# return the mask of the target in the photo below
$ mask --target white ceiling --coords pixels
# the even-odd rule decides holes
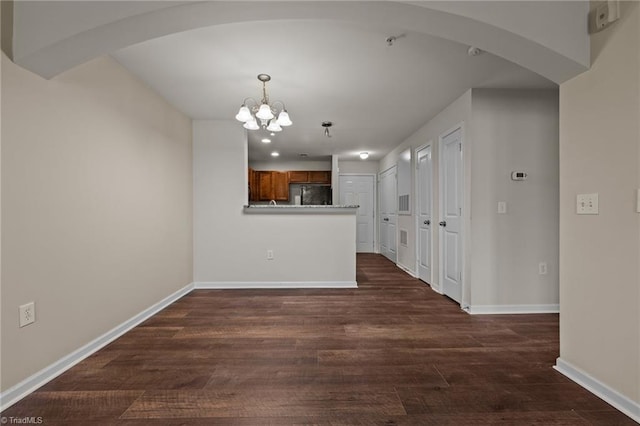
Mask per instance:
[[[267,87],[271,101],[284,100],[294,125],[275,135],[271,144],[262,144],[258,139],[265,134],[261,131],[249,131],[249,160],[259,161],[268,159],[270,151],[279,150],[282,159],[298,159],[301,153],[307,153],[310,159],[333,154],[343,159],[356,159],[359,151],[369,151],[373,160],[381,158],[469,88],[556,88],[554,83],[534,73],[489,53],[473,57],[467,55],[468,46],[419,33],[405,31],[401,28],[365,26],[361,24],[318,20],[282,20],[218,25],[165,36],[123,49],[112,54],[118,61],[193,119],[233,119],[243,99],[249,97],[261,99],[261,84],[256,77],[261,72],[273,76]],[[321,121],[333,121],[332,138],[324,137]],[[385,41],[388,36],[406,34],[389,47]]]

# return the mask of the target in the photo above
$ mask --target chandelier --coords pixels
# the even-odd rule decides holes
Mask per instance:
[[[250,97],[244,100],[235,118],[239,121],[244,123],[243,127],[249,130],[256,130],[263,128],[271,132],[277,132],[282,131],[282,127],[289,126],[293,124],[282,101],[276,101],[270,104],[266,89],[266,82],[270,81],[271,77],[266,74],[260,74],[256,77],[262,82],[263,97],[260,103]],[[279,111],[274,104],[281,104]],[[250,107],[247,105],[248,101],[254,104]],[[257,123],[260,119],[260,124]]]

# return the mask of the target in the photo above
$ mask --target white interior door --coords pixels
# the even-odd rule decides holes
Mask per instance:
[[[368,253],[374,252],[374,225],[375,205],[374,201],[375,187],[375,176],[371,175],[340,175],[339,180],[340,204],[345,205],[359,205],[356,215],[357,230],[356,233],[357,244],[356,248],[357,252]]]
[[[432,150],[430,145],[417,152],[418,181],[417,182],[417,203],[418,209],[417,213],[418,227],[417,251],[418,255],[418,278],[432,285]]]
[[[463,238],[462,230],[463,184],[462,137],[462,129],[460,127],[440,138],[440,194],[441,198],[440,207],[440,274],[443,293],[461,304],[462,294]]]
[[[395,166],[380,174],[379,183],[379,189],[380,219],[379,223],[380,241],[380,252],[395,263],[397,259],[397,172]]]

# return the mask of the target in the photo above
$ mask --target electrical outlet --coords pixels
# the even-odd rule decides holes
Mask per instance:
[[[35,306],[34,301],[26,304],[19,306],[19,327],[23,327],[35,322]]]
[[[580,215],[599,215],[599,198],[597,193],[592,194],[578,194],[576,198],[576,213]]]
[[[267,250],[267,260],[273,260],[274,258],[274,254],[273,250],[269,250],[271,249]]]
[[[539,274],[542,275],[546,275],[548,270],[546,262],[542,262],[540,263],[539,264]]]

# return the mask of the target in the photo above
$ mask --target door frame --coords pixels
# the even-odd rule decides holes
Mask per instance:
[[[460,281],[461,289],[461,296],[460,305],[463,310],[469,305],[467,298],[467,272],[466,268],[467,262],[467,221],[469,217],[468,207],[466,202],[467,196],[467,178],[466,155],[467,148],[466,143],[465,122],[460,122],[438,136],[438,199],[439,203],[438,210],[438,222],[442,221],[444,204],[443,200],[444,196],[441,186],[443,180],[444,167],[442,167],[444,150],[442,149],[443,141],[446,137],[460,129],[461,157],[462,174],[461,187],[461,205],[462,211],[460,223],[460,232],[461,236],[460,240],[461,252],[461,277]],[[443,264],[445,256],[443,256],[444,244],[441,227],[438,228],[438,265],[439,269],[438,273],[440,293],[444,294],[442,287],[444,280],[444,269]]]
[[[416,277],[419,279],[420,240],[419,235],[419,228],[420,224],[418,207],[421,198],[420,191],[421,183],[419,177],[419,160],[418,153],[423,150],[430,147],[431,149],[431,185],[430,198],[432,227],[431,246],[431,268],[429,286],[438,293],[441,293],[439,283],[434,286],[433,277],[434,279],[434,252],[433,223],[435,218],[434,211],[434,189],[434,145],[433,140],[429,140],[426,144],[421,145],[414,150],[416,183],[414,186],[414,205],[417,207],[414,209],[415,223],[415,251],[416,255],[415,264]]]
[[[378,190],[380,187],[379,182],[381,176],[393,169],[395,169],[396,175],[396,195],[394,198],[394,202],[396,206],[396,231],[394,235],[396,250],[396,261],[393,263],[397,263],[397,239],[398,241],[397,221],[397,164],[394,164],[382,171],[381,171],[376,174],[376,196],[378,201],[377,206],[378,213],[380,213],[380,206],[379,204],[382,197],[378,197]],[[381,238],[379,238],[376,247],[376,253],[381,255],[380,244]],[[378,220],[376,228],[377,236],[380,236],[380,221]],[[380,218],[380,214],[376,217]]]
[[[338,181],[341,176],[359,176],[372,177],[373,181],[373,204],[372,208],[373,214],[373,253],[379,254],[378,239],[378,232],[379,232],[377,219],[378,217],[377,193],[378,185],[377,178],[378,178],[376,173],[338,173]]]

